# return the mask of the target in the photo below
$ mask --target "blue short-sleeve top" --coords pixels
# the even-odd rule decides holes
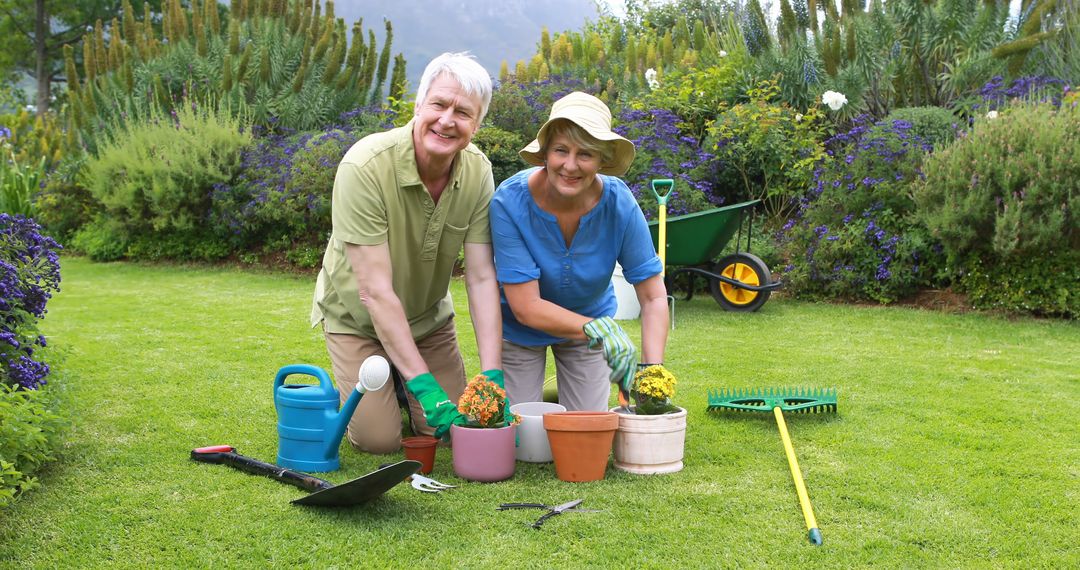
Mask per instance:
[[[500,184],[491,201],[490,220],[497,276],[500,284],[517,284],[537,280],[541,298],[584,316],[596,318],[615,315],[616,299],[611,281],[616,261],[622,266],[625,279],[631,284],[636,284],[662,272],[662,266],[654,247],[645,218],[632,193],[620,178],[599,174],[603,187],[600,201],[583,218],[569,248],[553,214],[541,210],[528,189],[528,176],[538,169],[530,168],[514,175]],[[549,345],[566,340],[523,325],[516,320],[507,302],[505,293],[501,292],[504,339],[525,346]]]

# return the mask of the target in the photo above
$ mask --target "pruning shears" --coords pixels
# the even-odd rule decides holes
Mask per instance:
[[[602,512],[598,510],[582,509],[577,508],[585,499],[577,499],[555,506],[551,506],[539,503],[503,503],[496,509],[500,511],[512,509],[526,509],[531,508],[544,509],[548,511],[533,523],[528,525],[535,529],[540,529],[544,522],[551,517],[567,512]]]

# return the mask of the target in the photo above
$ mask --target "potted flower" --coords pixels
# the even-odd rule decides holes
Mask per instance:
[[[507,403],[505,390],[486,376],[480,374],[470,380],[458,403],[458,411],[466,417],[468,424],[451,426],[451,443],[454,471],[458,476],[469,480],[485,482],[501,481],[512,476],[515,466],[516,417],[512,414],[507,415]]]
[[[635,405],[628,407],[617,407],[610,410],[619,413],[619,427],[615,435],[614,446],[615,468],[639,474],[655,474],[676,472],[682,469],[684,452],[687,411],[672,404],[671,399],[675,393],[676,377],[662,365],[649,365],[641,368],[635,375],[631,393]]]

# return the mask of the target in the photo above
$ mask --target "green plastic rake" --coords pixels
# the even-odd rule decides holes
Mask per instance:
[[[736,410],[740,411],[763,412],[772,411],[777,423],[808,531],[808,538],[813,545],[822,545],[822,539],[802,477],[782,412],[785,411],[803,413],[836,412],[837,404],[837,393],[835,389],[792,389],[767,388],[755,389],[708,390],[708,411]]]

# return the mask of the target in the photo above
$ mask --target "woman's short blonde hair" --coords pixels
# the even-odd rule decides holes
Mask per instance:
[[[540,152],[545,157],[550,147],[550,141],[560,134],[565,136],[574,144],[600,157],[602,167],[610,165],[614,161],[615,150],[612,142],[599,140],[590,135],[587,131],[570,120],[564,119],[555,119],[547,128]]]

